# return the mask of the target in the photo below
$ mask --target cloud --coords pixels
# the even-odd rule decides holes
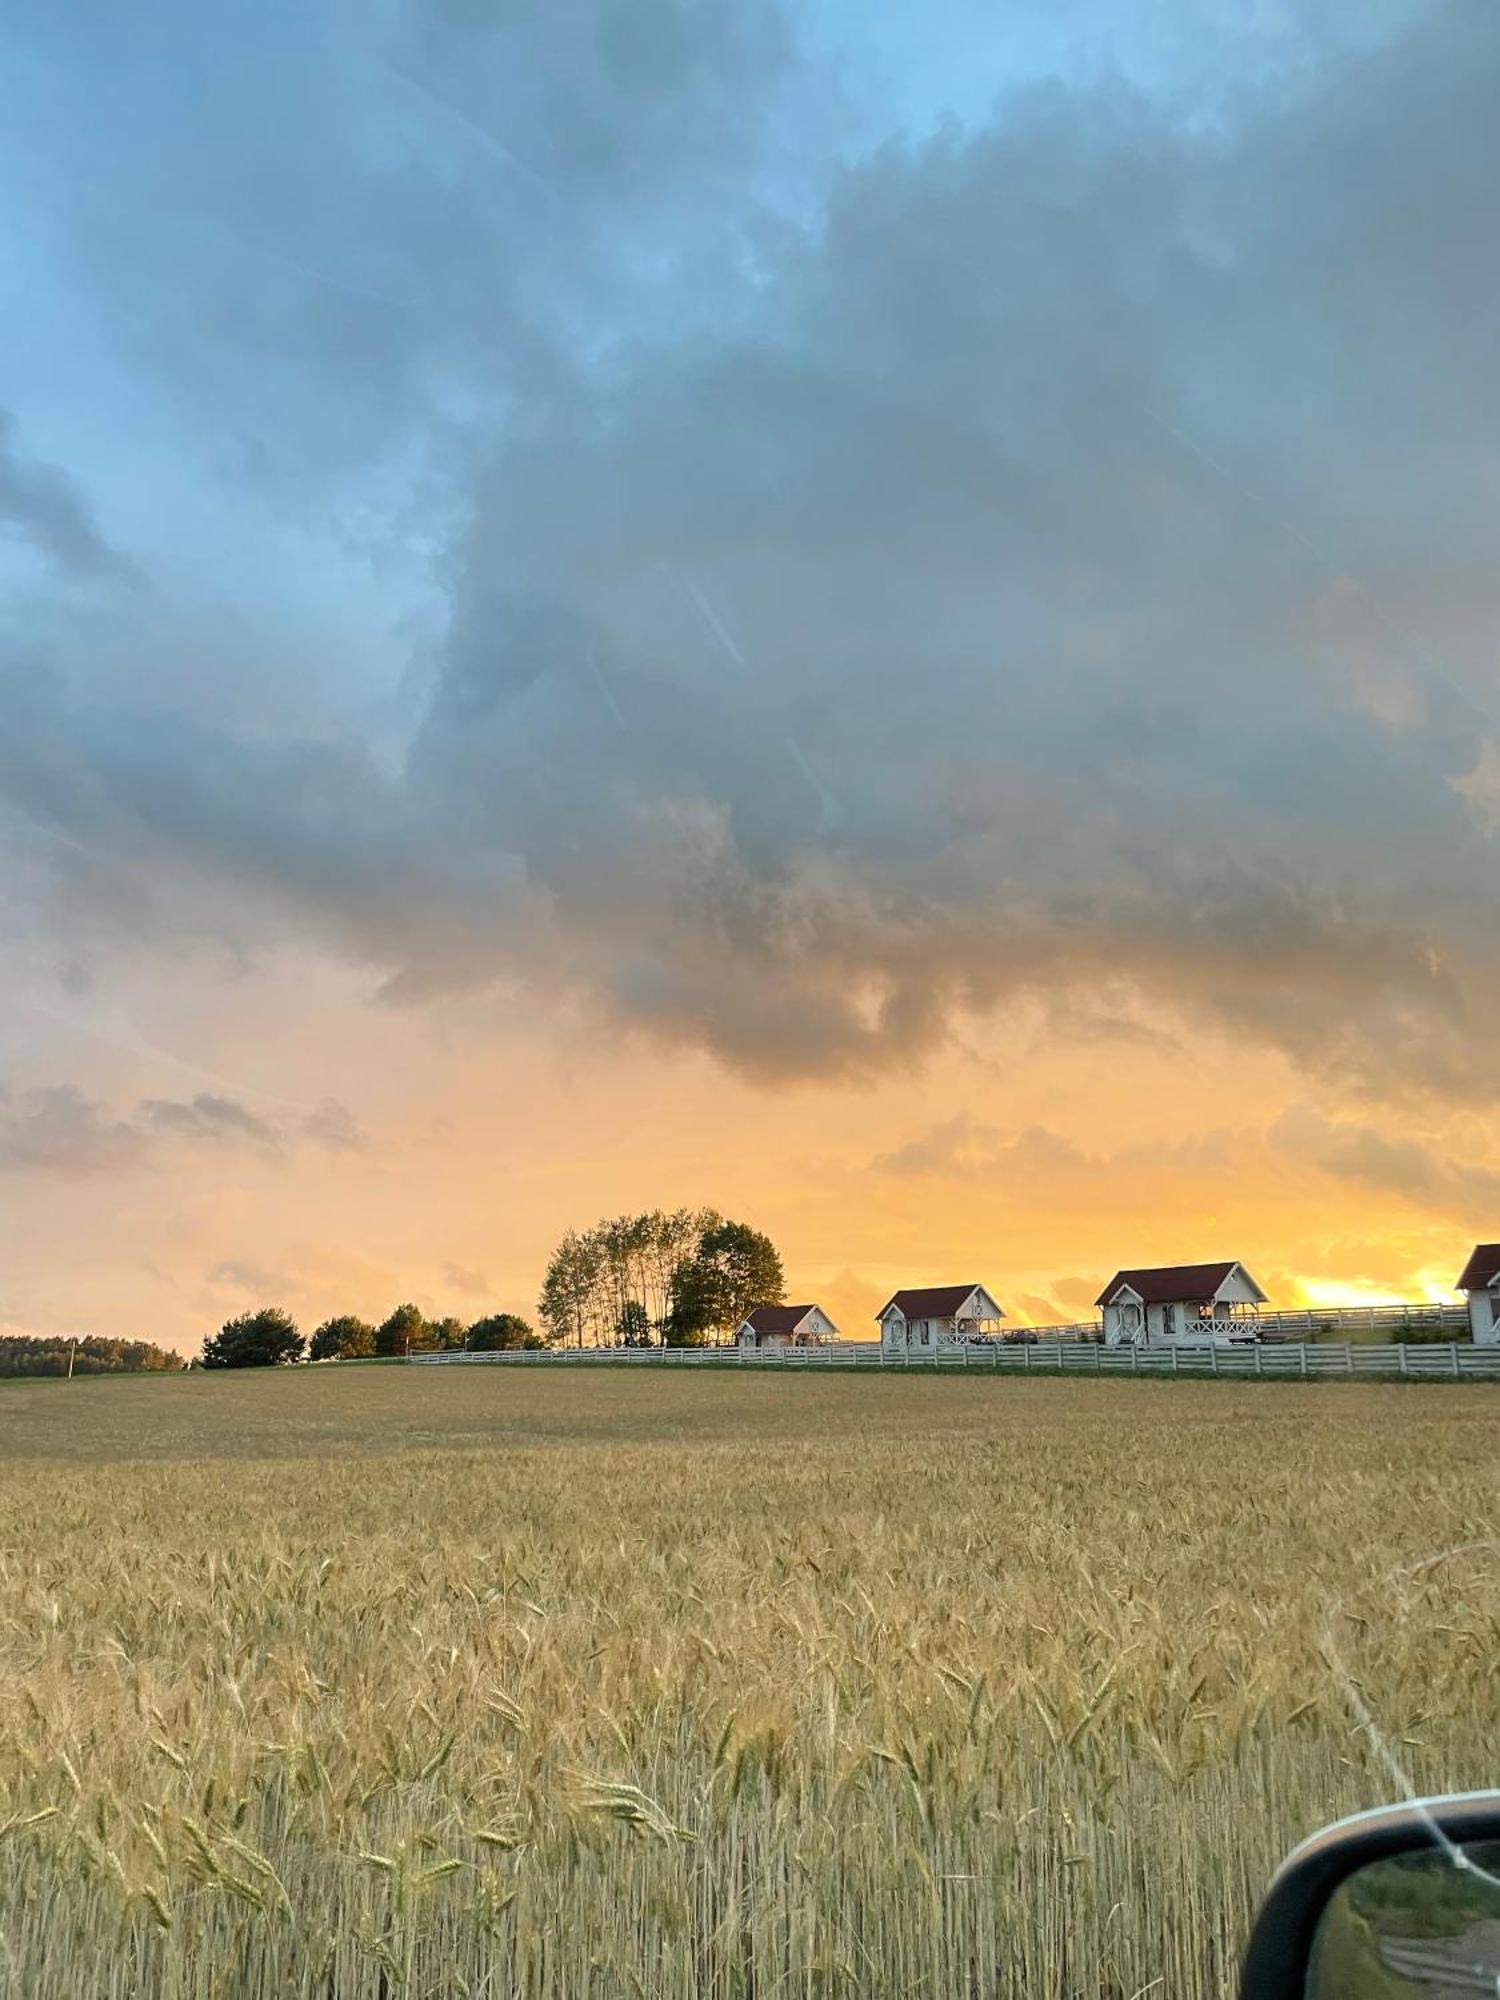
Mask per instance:
[[[1029,1127],[1012,1140],[1005,1140],[997,1128],[972,1122],[965,1114],[932,1126],[928,1131],[875,1158],[872,1168],[887,1175],[911,1177],[938,1175],[967,1176],[1004,1174],[1018,1167],[1045,1170],[1051,1168],[1073,1169],[1085,1163],[1085,1155],[1068,1141],[1043,1127]]]
[[[14,444],[15,421],[11,414],[0,409],[0,523],[70,574],[135,579],[135,567],[104,539],[72,482],[58,469],[21,456]]]
[[[136,1119],[148,1129],[161,1134],[200,1143],[247,1143],[275,1151],[282,1141],[275,1127],[232,1099],[209,1093],[200,1093],[186,1101],[151,1099],[141,1102]]]
[[[286,1272],[252,1259],[225,1259],[211,1271],[208,1282],[214,1286],[225,1286],[257,1299],[273,1298],[287,1291],[292,1283]]]
[[[151,1163],[168,1144],[213,1148],[245,1147],[269,1157],[279,1156],[300,1138],[338,1153],[361,1150],[366,1142],[351,1111],[331,1098],[300,1119],[275,1122],[252,1112],[236,1100],[206,1091],[184,1100],[144,1098],[127,1117],[116,1117],[73,1084],[33,1088],[13,1096],[0,1086],[0,1168],[78,1176],[127,1172]]]
[[[146,1156],[146,1139],[133,1123],[112,1119],[101,1106],[70,1084],[33,1089],[14,1097],[0,1088],[0,1170],[54,1173],[70,1178],[122,1172],[138,1166]]]
[[[1492,736],[1485,736],[1478,745],[1475,764],[1468,773],[1448,779],[1451,789],[1464,799],[1479,826],[1489,837],[1500,835],[1500,743]]]
[[[1272,1148],[1311,1164],[1335,1178],[1383,1195],[1394,1194],[1421,1209],[1483,1229],[1500,1209],[1500,1173],[1480,1163],[1447,1157],[1410,1137],[1392,1137],[1364,1124],[1328,1119],[1305,1105],[1282,1114],[1269,1135]]]
[[[1233,1133],[1215,1129],[1189,1134],[1176,1141],[1101,1151],[1086,1150],[1044,1126],[1032,1125],[1009,1138],[997,1127],[976,1122],[962,1114],[938,1123],[871,1161],[873,1171],[899,1177],[1015,1179],[1064,1178],[1084,1182],[1113,1174],[1137,1174],[1148,1169],[1210,1170],[1223,1165],[1243,1141]]]
[[[299,1129],[303,1136],[335,1153],[361,1152],[367,1148],[367,1139],[356,1117],[348,1107],[329,1097],[303,1117]]]
[[[142,937],[312,943],[372,969],[393,1005],[506,986],[578,1000],[608,1027],[711,1055],[754,1079],[864,1078],[917,1065],[971,1016],[1042,1002],[1086,1033],[1172,1014],[1377,1097],[1494,1095],[1487,1055],[1500,1031],[1500,878],[1472,788],[1494,730],[1493,466],[1500,377],[1492,131],[1500,39],[1480,9],[1418,8],[1383,39],[1248,78],[1211,125],[1106,78],[1002,94],[987,124],[850,155],[795,115],[806,73],[774,8],[584,10],[479,35],[464,8],[414,8],[368,66],[300,69],[272,163],[247,105],[173,95],[159,161],[210,163],[212,229],[202,263],[151,298],[160,251],[104,281],[162,332],[178,393],[225,411],[281,410],[269,461],[300,495],[360,472],[383,494],[408,447],[422,464],[407,501],[447,539],[433,564],[447,601],[420,719],[396,757],[349,726],[248,728],[190,711],[168,678],[100,696],[76,661],[7,682],[0,794],[140,872]],[[118,898],[60,851],[58,927],[108,931]],[[316,193],[295,222],[255,200],[255,166]],[[185,306],[211,278],[229,287],[209,333]]]

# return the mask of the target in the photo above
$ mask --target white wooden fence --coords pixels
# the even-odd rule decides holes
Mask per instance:
[[[496,1353],[442,1352],[410,1356],[412,1365],[545,1367],[598,1366],[689,1368],[696,1366],[797,1369],[967,1370],[982,1373],[1038,1373],[1302,1378],[1344,1376],[1438,1379],[1500,1379],[1500,1344],[1479,1346],[1464,1342],[1410,1344],[1278,1343],[1228,1347],[1212,1345],[1108,1346],[1095,1341],[951,1346],[913,1354],[883,1350],[879,1343],[835,1342],[823,1347],[754,1349],[731,1346],[696,1348],[599,1348],[515,1351]]]
[[[1329,1308],[1308,1308],[1260,1312],[1248,1323],[1264,1338],[1283,1341],[1322,1335],[1378,1334],[1392,1341],[1399,1338],[1403,1330],[1419,1331],[1429,1339],[1441,1330],[1462,1341],[1467,1340],[1469,1325],[1467,1304],[1438,1304],[1422,1303]]]

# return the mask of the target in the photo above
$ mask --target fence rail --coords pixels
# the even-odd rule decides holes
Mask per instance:
[[[1289,1340],[1319,1333],[1352,1333],[1359,1330],[1396,1336],[1403,1329],[1426,1331],[1446,1330],[1461,1337],[1467,1336],[1469,1324],[1467,1304],[1422,1304],[1395,1304],[1319,1309],[1305,1308],[1261,1312],[1250,1319],[1248,1326],[1267,1338]]]
[[[1036,1373],[1304,1378],[1346,1376],[1428,1379],[1500,1379],[1500,1345],[1475,1345],[1467,1342],[1367,1344],[1360,1343],[1213,1345],[1108,1346],[1096,1341],[950,1346],[917,1353],[883,1350],[879,1343],[836,1342],[818,1348],[751,1349],[734,1346],[697,1348],[597,1348],[486,1353],[446,1352],[410,1356],[412,1365],[593,1366],[658,1367],[729,1366],[754,1369],[811,1369],[966,1370],[981,1373]]]

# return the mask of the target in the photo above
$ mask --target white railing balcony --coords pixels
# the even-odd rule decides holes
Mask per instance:
[[[1227,1339],[1251,1341],[1262,1338],[1263,1330],[1258,1317],[1253,1315],[1202,1318],[1189,1320],[1179,1338],[1179,1342],[1190,1343],[1196,1339],[1217,1341]]]

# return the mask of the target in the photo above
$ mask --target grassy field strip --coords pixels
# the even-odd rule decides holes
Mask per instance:
[[[96,1996],[705,1995],[1226,1996],[1253,1900],[1283,1847],[1328,1816],[1385,1797],[1390,1783],[1327,1663],[1331,1641],[1420,1787],[1493,1781],[1500,1572],[1481,1542],[1495,1506],[1495,1390],[1287,1384],[1269,1401],[1251,1385],[815,1377],[330,1369],[265,1376],[7,1385],[0,1393],[0,1993],[42,2000]]]

